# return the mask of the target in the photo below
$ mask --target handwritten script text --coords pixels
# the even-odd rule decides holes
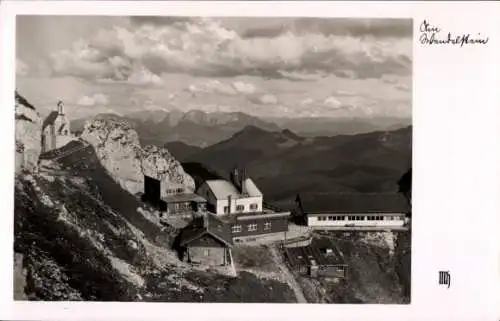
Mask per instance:
[[[449,31],[445,36],[444,34],[439,26],[433,25],[425,19],[419,26],[420,36],[419,40],[421,44],[426,45],[456,45],[462,47],[465,45],[484,45],[488,43],[489,39],[488,37],[482,37],[479,32],[474,38],[470,33],[458,35],[453,35]]]

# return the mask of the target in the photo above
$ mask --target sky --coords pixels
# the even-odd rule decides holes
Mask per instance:
[[[143,110],[193,110],[233,112],[237,111],[261,117],[411,117],[412,83],[412,23],[410,19],[270,18],[155,17],[57,16],[16,16],[16,88],[44,114],[54,109],[59,98],[65,102],[66,112],[71,119],[109,112],[122,115]]]

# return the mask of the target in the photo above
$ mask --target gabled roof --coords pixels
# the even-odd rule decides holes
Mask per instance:
[[[207,180],[206,183],[212,191],[215,196],[217,200],[223,200],[227,199],[229,195],[234,198],[251,197],[262,197],[263,195],[251,178],[247,178],[242,182],[249,196],[245,196],[240,193],[236,186],[230,182],[222,179],[214,180]]]
[[[190,193],[183,193],[181,194],[170,195],[163,197],[163,200],[167,203],[186,202],[190,201],[193,202],[202,203],[207,201],[202,197],[196,194]]]
[[[46,127],[50,125],[53,125],[58,116],[59,115],[57,111],[52,111],[45,119],[43,123],[42,130]]]
[[[216,198],[216,199],[221,200],[227,199],[229,195],[234,198],[236,198],[240,196],[239,192],[234,185],[229,182],[225,180],[220,179],[218,180],[207,180],[206,183],[213,193]]]
[[[308,214],[321,213],[409,213],[410,207],[405,197],[399,193],[363,193],[353,194],[347,193],[345,194],[305,194],[297,196],[297,200],[301,206],[304,213]]]
[[[252,179],[248,178],[246,178],[243,182],[244,187],[249,196],[254,197],[255,197],[264,196],[255,184]]]
[[[182,230],[180,237],[180,245],[184,246],[192,241],[201,237],[206,234],[210,235],[224,244],[229,247],[233,246],[232,238],[229,226],[214,215],[208,212],[204,217],[195,219],[192,223]]]

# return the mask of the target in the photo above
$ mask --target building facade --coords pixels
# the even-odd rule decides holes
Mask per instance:
[[[405,223],[405,213],[351,213],[347,212],[345,213],[309,213],[307,216],[307,225],[312,227],[317,226],[346,227],[403,227]]]
[[[252,180],[246,176],[245,170],[234,170],[230,176],[230,181],[220,179],[214,180],[207,180],[197,189],[197,194],[206,199],[207,203],[206,207],[207,211],[215,214],[228,226],[231,235],[233,239],[241,239],[280,233],[285,237],[288,230],[290,212],[267,209],[263,207],[263,195]]]
[[[42,138],[41,136],[42,153],[45,152],[62,147],[74,139],[71,133],[70,128],[70,123],[64,111],[64,106],[62,101],[59,101],[57,107],[57,111],[52,111],[45,119],[42,126]]]
[[[232,238],[236,238],[261,235],[277,233],[286,233],[288,230],[288,220],[291,212],[284,212],[280,213],[270,213],[243,215],[233,215],[227,218],[227,222],[231,229]]]
[[[303,217],[307,226],[314,227],[323,227],[346,228],[359,227],[382,228],[396,228],[403,227],[406,222],[406,216],[409,211],[409,205],[404,196],[396,193],[392,194],[348,194],[320,195],[303,197],[297,196],[297,207],[296,212]]]
[[[218,215],[237,213],[258,213],[263,211],[263,195],[252,180],[241,174],[236,175],[232,174],[232,181],[220,180],[207,180],[198,189],[197,194],[207,200],[207,209],[212,212]]]
[[[216,266],[225,265],[230,263],[231,250],[233,243],[228,225],[213,215],[208,213],[203,216],[195,219],[185,228],[181,232],[178,250],[182,260],[192,264],[196,264]]]

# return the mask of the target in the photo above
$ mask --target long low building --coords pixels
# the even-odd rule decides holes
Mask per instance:
[[[394,193],[388,194],[320,194],[298,195],[296,201],[297,205],[296,214],[300,216],[307,225],[314,228],[320,227],[345,228],[367,227],[374,228],[394,228],[403,227],[406,222],[406,217],[410,210],[410,206],[407,200],[402,194]]]

